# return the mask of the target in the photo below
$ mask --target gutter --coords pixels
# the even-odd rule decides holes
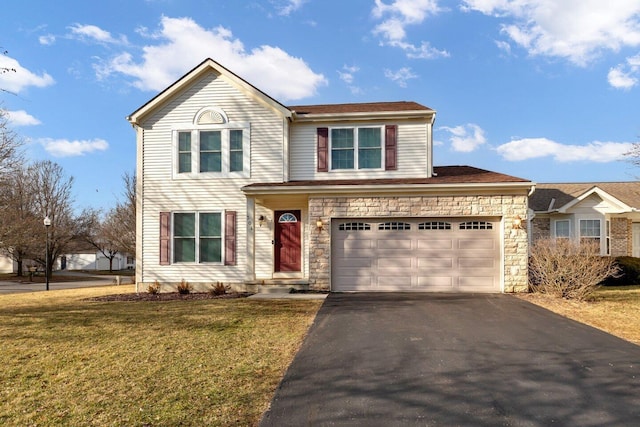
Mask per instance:
[[[494,192],[498,190],[507,190],[511,191],[527,189],[531,187],[531,182],[519,182],[515,183],[471,183],[449,184],[408,184],[400,185],[396,184],[374,185],[319,185],[283,186],[261,186],[257,188],[247,186],[241,189],[247,195],[284,194],[355,194],[359,193],[376,194],[384,193],[403,194],[419,192],[423,193],[468,192],[476,192],[483,189],[487,191]]]

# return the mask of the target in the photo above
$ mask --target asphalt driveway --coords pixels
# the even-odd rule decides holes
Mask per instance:
[[[569,320],[509,295],[377,294],[331,294],[324,303],[302,347],[277,390],[270,409],[263,418],[260,426],[500,426],[627,426],[640,424],[640,347],[579,323]]]

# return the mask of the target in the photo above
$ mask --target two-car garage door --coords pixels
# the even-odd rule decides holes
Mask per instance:
[[[385,291],[500,292],[501,240],[498,218],[347,218],[332,220],[332,291]]]

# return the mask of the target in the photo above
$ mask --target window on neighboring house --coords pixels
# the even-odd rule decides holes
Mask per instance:
[[[173,262],[195,262],[200,263],[217,262],[221,262],[222,258],[222,232],[221,213],[199,213],[190,212],[186,213],[174,213],[173,218]]]
[[[592,239],[599,244],[601,236],[600,224],[600,220],[586,219],[584,220],[580,220],[580,239]]]
[[[605,239],[606,246],[605,251],[606,249],[606,255],[610,255],[611,253],[610,240],[610,221],[606,219]]]
[[[331,170],[357,169],[380,169],[383,167],[382,162],[382,127],[355,127],[351,128],[332,128],[330,132]]]
[[[569,238],[570,236],[570,221],[568,220],[558,220],[556,221],[555,222],[555,230],[554,230],[556,239],[557,238]]]
[[[247,124],[240,124],[247,127],[246,129],[228,128],[212,129],[204,129],[189,131],[176,131],[177,159],[176,171],[178,175],[195,177],[199,174],[215,174],[223,176],[247,176],[249,168],[249,131]]]

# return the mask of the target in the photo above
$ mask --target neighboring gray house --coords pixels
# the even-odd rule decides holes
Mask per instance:
[[[582,239],[592,239],[600,243],[601,255],[640,257],[640,181],[628,182],[556,183],[536,184],[536,189],[529,200],[529,218],[532,230],[531,235],[532,240],[542,237],[548,237]]]
[[[522,224],[527,214],[527,197],[534,183],[524,179],[466,166],[434,167],[432,130],[436,112],[418,103],[406,101],[352,104],[285,106],[209,58],[127,117],[137,132],[137,229],[136,280],[141,291],[157,279],[167,291],[184,279],[201,291],[218,281],[240,288],[255,284],[288,283],[335,291],[426,291],[509,292],[527,289],[527,230]]]

